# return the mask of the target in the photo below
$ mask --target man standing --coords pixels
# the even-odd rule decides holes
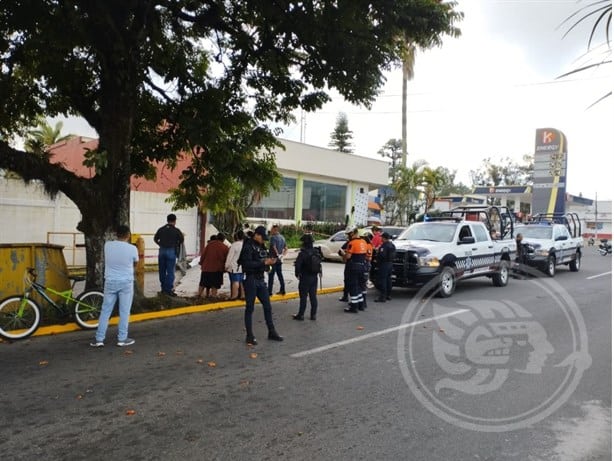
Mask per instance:
[[[382,235],[382,243],[377,252],[378,288],[380,292],[379,296],[374,302],[384,302],[391,299],[392,280],[391,277],[393,266],[394,257],[396,249],[391,240],[391,235],[385,231]]]
[[[245,275],[244,283],[244,287],[246,302],[246,306],[244,319],[246,332],[246,344],[257,345],[252,326],[252,317],[256,296],[263,306],[265,320],[268,328],[268,340],[283,341],[283,339],[276,331],[273,323],[272,312],[268,288],[264,280],[264,271],[271,265],[275,264],[277,260],[268,256],[264,241],[268,239],[265,226],[258,226],[254,231],[253,236],[245,241],[238,261],[242,268]]]
[[[347,248],[344,253],[344,259],[347,263],[348,275],[349,300],[350,304],[349,308],[343,310],[348,313],[358,313],[359,308],[364,309],[363,304],[362,282],[363,280],[366,266],[367,242],[358,236],[358,229],[354,228],[348,232],[350,239]]]
[[[299,309],[298,313],[292,316],[294,320],[303,321],[306,308],[308,296],[311,305],[310,316],[311,321],[316,319],[318,305],[317,296],[317,285],[318,277],[321,273],[321,261],[319,248],[314,248],[313,243],[313,236],[310,234],[304,234],[301,238],[302,246],[295,262],[295,275],[299,280]]]
[[[115,304],[119,299],[119,314],[120,318],[118,327],[117,346],[124,347],[135,343],[134,339],[128,338],[128,328],[130,311],[133,298],[134,286],[134,267],[138,260],[137,247],[129,243],[130,237],[130,229],[126,226],[122,225],[117,228],[117,241],[107,241],[104,246],[105,270],[104,298],[98,325],[94,341],[89,344],[93,347],[103,347],[109,320]]]
[[[383,236],[381,232],[381,230],[377,225],[373,225],[371,231],[372,229],[373,238],[372,236],[371,242],[373,249],[377,251],[383,242],[382,240]]]
[[[162,293],[172,296],[177,296],[174,291],[175,269],[176,260],[179,248],[184,241],[183,233],[176,227],[176,214],[169,214],[167,217],[167,224],[158,229],[154,236],[155,243],[159,245],[158,266],[159,264],[159,276]]]
[[[272,258],[276,258],[276,263],[272,265],[268,280],[268,289],[269,295],[273,295],[273,287],[275,274],[277,274],[280,285],[280,291],[276,294],[285,295],[285,283],[282,271],[282,258],[287,254],[287,247],[285,239],[279,232],[279,225],[273,225],[271,229],[270,248],[270,255]]]

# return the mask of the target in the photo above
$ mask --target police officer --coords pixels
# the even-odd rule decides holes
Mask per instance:
[[[385,231],[381,236],[382,238],[382,243],[377,252],[377,272],[378,288],[380,292],[379,296],[374,302],[384,302],[391,299],[392,280],[391,277],[395,252],[395,247],[391,240],[391,235]]]
[[[268,240],[266,229],[264,226],[258,226],[254,231],[253,236],[244,242],[239,259],[239,262],[242,267],[245,274],[244,287],[246,303],[245,317],[246,343],[256,345],[257,341],[254,335],[252,325],[252,317],[256,296],[263,306],[265,320],[268,328],[268,339],[275,341],[283,341],[283,338],[276,331],[273,323],[272,312],[267,283],[265,282],[264,275],[265,270],[270,270],[270,266],[276,263],[276,258],[267,257],[268,253],[263,241]]]
[[[359,237],[357,228],[353,228],[348,233],[350,237],[347,247],[344,253],[344,259],[347,265],[348,275],[349,302],[350,306],[343,310],[348,313],[357,313],[359,308],[363,308],[363,300],[362,283],[364,279],[364,275],[366,268],[367,243]]]

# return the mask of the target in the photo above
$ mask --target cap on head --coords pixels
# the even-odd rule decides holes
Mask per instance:
[[[263,226],[258,226],[254,231],[254,235],[261,235],[263,238],[263,240],[268,240],[267,231],[265,227]]]
[[[306,244],[312,244],[314,241],[312,234],[305,234],[300,237],[300,239],[301,241]]]
[[[382,233],[381,237],[384,239],[390,240],[393,237],[387,232],[383,232],[385,233]]]
[[[380,230],[380,229],[377,225],[373,225],[371,228],[372,231],[375,232]]]
[[[358,228],[356,227],[351,227],[346,229],[345,233],[349,235],[353,235],[358,233]]]
[[[176,215],[172,213],[167,215],[167,223],[176,222],[177,218]]]

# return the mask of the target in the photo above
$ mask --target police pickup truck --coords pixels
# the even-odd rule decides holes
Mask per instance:
[[[557,265],[567,265],[572,272],[580,271],[583,241],[580,219],[576,213],[558,214],[551,213],[534,215],[531,223],[517,226],[517,235],[522,234],[523,238],[522,245],[528,250],[524,253],[522,263],[540,269],[550,277],[554,277]]]
[[[398,237],[393,243],[396,249],[393,265],[392,282],[394,286],[411,287],[420,287],[436,279],[435,292],[439,297],[448,297],[453,294],[458,280],[482,276],[490,277],[496,287],[507,286],[510,271],[511,261],[515,256],[516,245],[513,239],[513,218],[506,208],[502,214],[500,207],[482,207],[457,207],[439,217],[413,224]]]

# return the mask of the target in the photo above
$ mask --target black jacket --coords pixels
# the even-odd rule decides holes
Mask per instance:
[[[268,258],[268,253],[266,247],[256,242],[252,237],[244,241],[242,249],[238,261],[246,275],[253,275],[262,277],[264,273],[268,268],[264,263],[264,259]]]
[[[377,262],[381,264],[382,263],[386,263],[393,262],[396,250],[394,245],[391,241],[386,241],[379,247],[377,255]]]

